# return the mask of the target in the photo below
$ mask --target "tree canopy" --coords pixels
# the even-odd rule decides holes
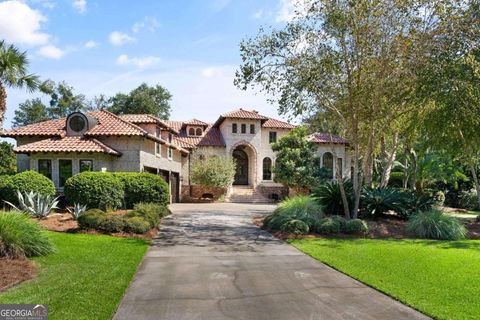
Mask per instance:
[[[8,174],[12,174],[16,173],[16,156],[13,150],[13,146],[9,143],[4,141],[0,143],[0,175]]]

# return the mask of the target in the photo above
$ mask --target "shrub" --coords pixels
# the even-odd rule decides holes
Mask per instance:
[[[315,231],[318,233],[324,234],[333,233],[339,233],[343,231],[345,227],[346,221],[342,218],[338,216],[331,216],[333,217],[328,217],[320,220],[316,226],[315,227]]]
[[[364,188],[362,193],[361,206],[367,215],[378,217],[391,210],[397,213],[404,213],[407,209],[413,200],[412,195],[401,190],[393,188],[386,187],[384,188]]]
[[[445,202],[446,198],[445,193],[443,191],[439,190],[434,193],[433,198],[436,206],[443,206]]]
[[[321,206],[317,204],[315,200],[308,196],[297,196],[285,200],[281,202],[275,212],[267,217],[264,221],[265,226],[273,230],[280,230],[282,225],[291,220],[300,220],[306,223],[311,228],[317,221],[323,217],[323,214]]]
[[[139,216],[135,216],[137,217],[131,217],[125,220],[125,231],[134,233],[138,234],[142,234],[150,230],[150,224],[143,218]]]
[[[368,232],[368,226],[365,221],[358,219],[353,219],[346,221],[345,230],[346,233],[353,234],[365,233]]]
[[[33,191],[34,192],[39,193],[45,196],[53,196],[57,193],[54,185],[52,181],[43,175],[38,173],[34,171],[25,171],[9,177],[7,178],[2,178],[3,182],[0,182],[0,192],[3,200],[8,201],[14,204],[18,204],[17,199],[17,191],[24,193]]]
[[[0,201],[4,201],[7,200],[6,194],[7,192],[7,186],[9,186],[12,178],[14,176],[8,175],[0,175]]]
[[[429,211],[419,212],[411,216],[408,223],[407,228],[408,231],[415,233],[416,236],[423,238],[446,240],[457,240],[464,239],[466,235],[466,230],[462,223],[457,218],[443,214],[440,210],[433,209]]]
[[[296,234],[305,234],[309,232],[309,226],[304,222],[300,220],[293,219],[286,222],[281,226],[280,230],[284,232]]]
[[[169,187],[165,180],[160,176],[148,173],[121,172],[123,173],[113,173],[114,176],[119,178],[124,183],[125,201],[126,208],[133,208],[134,204],[140,202],[148,202],[166,205],[169,201]]]
[[[130,212],[126,214],[127,219],[128,218],[135,217],[140,217],[142,218],[149,223],[151,229],[155,227],[159,224],[160,220],[160,219],[159,215],[155,211],[150,208],[146,207],[142,207],[144,208],[137,209]]]
[[[322,206],[327,214],[334,215],[343,215],[344,210],[341,196],[340,189],[338,182],[332,181],[321,185],[313,191],[312,195]],[[344,181],[344,187],[349,205],[350,210],[354,203],[353,188],[353,184],[349,181]]]
[[[53,246],[40,225],[35,221],[31,219],[26,215],[22,213],[11,211],[13,212],[0,212],[0,256],[4,257],[13,258],[39,256],[46,255],[54,251],[54,247]]]
[[[478,205],[478,202],[476,193],[475,189],[473,189],[466,191],[464,190],[459,193],[458,200],[458,204],[460,208],[468,209],[469,210],[473,210],[477,209]]]
[[[65,184],[64,193],[70,203],[81,203],[91,208],[99,208],[105,210],[108,208],[116,208],[121,207],[124,197],[124,186],[121,180],[110,173],[96,172],[83,172],[68,179]]]
[[[137,203],[134,205],[134,209],[139,210],[144,210],[151,211],[157,214],[159,218],[161,218],[165,216],[169,213],[168,209],[166,205],[162,205],[155,203],[139,202],[141,203]]]
[[[408,219],[411,215],[421,211],[428,211],[432,209],[436,202],[434,196],[427,193],[415,193],[408,191],[403,191],[408,195],[406,198],[406,202],[405,206],[403,210],[397,212],[398,216]]]
[[[111,233],[119,232],[124,231],[124,230],[126,226],[126,222],[124,217],[120,215],[109,215],[100,221],[98,228],[99,230]]]
[[[106,213],[103,211],[99,209],[92,209],[85,212],[81,215],[79,216],[77,222],[78,220],[79,227],[82,229],[99,229],[99,228],[101,224],[106,218]]]
[[[194,162],[192,168],[192,182],[196,184],[211,187],[221,187],[226,188],[232,185],[234,179],[236,164],[232,158],[223,156],[221,157],[209,157],[203,160],[197,159]]]

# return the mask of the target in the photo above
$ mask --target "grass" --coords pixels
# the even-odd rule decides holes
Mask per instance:
[[[407,304],[428,315],[438,319],[478,319],[480,304],[480,240],[448,241],[422,240],[388,240],[366,239],[300,239],[289,241],[292,245],[315,258]]]
[[[40,265],[40,273],[36,279],[25,283],[0,295],[0,304],[6,304],[11,303],[48,304],[49,310],[49,319],[111,319],[121,299],[148,247],[148,242],[144,240],[97,235],[73,234],[68,234],[48,232],[49,237],[57,248],[56,253],[32,259]]]

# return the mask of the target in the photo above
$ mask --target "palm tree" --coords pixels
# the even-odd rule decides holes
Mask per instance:
[[[7,99],[6,87],[17,88],[26,88],[29,92],[36,90],[39,85],[38,76],[31,74],[27,74],[28,58],[27,60],[26,52],[20,52],[17,48],[12,45],[7,45],[4,41],[0,41],[0,132],[3,128],[4,121],[6,110],[6,97]]]

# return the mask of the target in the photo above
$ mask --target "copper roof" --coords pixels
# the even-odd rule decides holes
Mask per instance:
[[[75,152],[98,153],[103,153],[118,156],[122,154],[94,138],[86,138],[70,136],[69,137],[57,138],[50,138],[27,144],[14,148],[15,152],[19,153],[60,152]]]
[[[344,144],[348,144],[347,140],[339,136],[333,135],[331,135],[327,133],[313,133],[307,137],[308,140],[313,142],[316,143],[325,143]]]
[[[267,128],[286,129],[292,129],[296,127],[296,126],[283,121],[278,120],[270,118],[264,123],[263,123],[262,127]]]

